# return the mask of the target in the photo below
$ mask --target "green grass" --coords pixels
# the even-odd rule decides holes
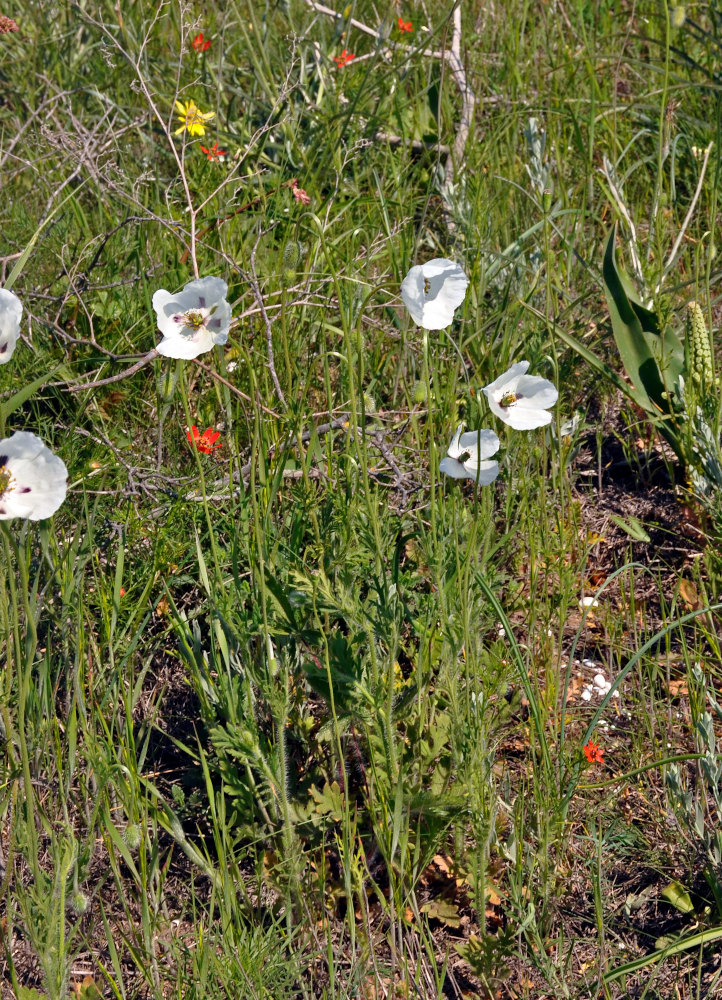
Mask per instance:
[[[462,161],[447,169],[463,107],[450,60],[454,14],[446,4],[381,9],[360,0],[335,19],[303,2],[178,4],[36,3],[7,7],[21,30],[0,35],[0,175],[4,192],[2,279],[24,302],[23,341],[0,373],[4,431],[33,430],[67,463],[71,489],[52,521],[0,524],[0,678],[3,991],[22,997],[309,997],[709,997],[722,992],[717,956],[722,914],[719,757],[721,657],[718,637],[722,519],[714,493],[700,499],[643,414],[569,346],[572,337],[623,376],[604,295],[601,260],[612,223],[620,222],[619,260],[630,270],[630,222],[635,227],[642,293],[681,336],[686,302],[698,300],[713,331],[719,323],[720,48],[721,19],[713,5],[689,4],[680,28],[666,3],[461,4],[461,59],[476,105]],[[224,277],[235,317],[228,344],[191,362],[156,357],[111,384],[158,344],[152,293],[180,288],[198,274]],[[471,283],[449,330],[425,332],[411,324],[398,292],[409,267],[439,255],[460,261]],[[491,416],[481,389],[519,359],[560,388],[551,428],[517,433]],[[438,465],[459,422],[497,430],[501,476],[487,488],[439,476]],[[176,98],[216,114],[202,139],[176,135]],[[219,428],[223,447],[207,456],[189,448],[186,426]],[[582,694],[600,669],[615,683],[605,702]],[[581,748],[591,736],[605,748],[604,764],[587,764]],[[530,118],[546,137],[536,162],[529,151]],[[7,413],[14,392],[36,379],[39,385]],[[225,161],[208,161],[198,143],[226,150]],[[583,420],[569,437],[560,428],[576,411]],[[200,30],[212,45],[200,54],[190,44]],[[691,217],[706,147],[714,142]],[[680,256],[664,269],[681,230]],[[294,177],[311,204],[293,198]]]

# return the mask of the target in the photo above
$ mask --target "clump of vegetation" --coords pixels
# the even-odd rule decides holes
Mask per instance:
[[[0,725],[3,737],[0,856],[4,990],[23,1000],[112,997],[524,997],[709,997],[720,991],[722,923],[719,619],[722,455],[717,345],[720,142],[720,15],[700,6],[522,3],[378,8],[364,0],[337,11],[311,0],[153,5],[34,1],[0,15],[0,156],[6,248],[0,262]]]

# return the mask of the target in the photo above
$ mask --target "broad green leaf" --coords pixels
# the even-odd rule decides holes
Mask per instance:
[[[615,247],[617,228],[615,224],[611,231],[606,244],[603,266],[605,293],[611,317],[613,333],[623,366],[636,391],[644,401],[640,404],[646,409],[651,409],[651,399],[660,398],[664,390],[654,358],[643,335],[641,324],[631,304],[617,268]]]
[[[678,880],[672,880],[661,892],[661,896],[667,900],[673,907],[683,914],[687,914],[694,911],[694,907],[689,894],[683,885]]]
[[[649,401],[665,414],[669,408],[665,394],[672,391],[683,368],[684,354],[682,344],[670,328],[661,330],[657,316],[637,301],[628,278],[617,266],[615,249],[616,229],[614,225],[607,241],[603,265],[605,292],[611,316],[613,332],[623,365],[636,390],[647,398],[648,404],[644,408],[650,410]]]

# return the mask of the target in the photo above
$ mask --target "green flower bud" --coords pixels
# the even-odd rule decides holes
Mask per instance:
[[[418,381],[414,386],[412,392],[412,399],[414,404],[420,404],[426,401],[427,395],[427,387],[422,381]]]
[[[141,838],[141,831],[137,824],[129,824],[124,831],[123,838],[128,847],[132,850],[137,849],[140,844]]]
[[[79,891],[76,891],[71,898],[71,906],[75,913],[82,915],[87,912],[89,905],[88,897],[83,893]]]
[[[156,381],[158,395],[161,402],[166,404],[170,403],[174,396],[177,388],[179,373],[178,366],[175,364],[162,365],[161,371]]]
[[[672,9],[670,19],[672,27],[679,28],[683,25],[686,18],[686,10],[684,5],[677,5]]]
[[[303,248],[301,243],[295,239],[286,243],[283,251],[282,260],[282,280],[284,285],[291,284],[295,279],[301,259]]]

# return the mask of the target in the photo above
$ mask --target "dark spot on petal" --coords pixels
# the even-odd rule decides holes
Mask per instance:
[[[184,324],[185,322],[185,315],[183,314],[175,314],[172,318],[174,322],[180,324]]]
[[[0,467],[1,467],[5,466],[8,460],[8,456],[6,455],[0,455]]]
[[[220,329],[221,325],[221,320],[216,318],[214,319],[210,319],[206,324],[206,328]]]
[[[1,354],[5,353],[8,347],[8,343],[4,341],[0,347],[0,354]]]
[[[7,512],[5,508],[1,506],[0,507],[0,515],[6,515]]]
[[[201,308],[205,308],[205,297],[200,295],[198,301],[200,309]]]
[[[17,490],[17,492],[21,494],[26,494],[32,491],[30,487],[23,487]]]

